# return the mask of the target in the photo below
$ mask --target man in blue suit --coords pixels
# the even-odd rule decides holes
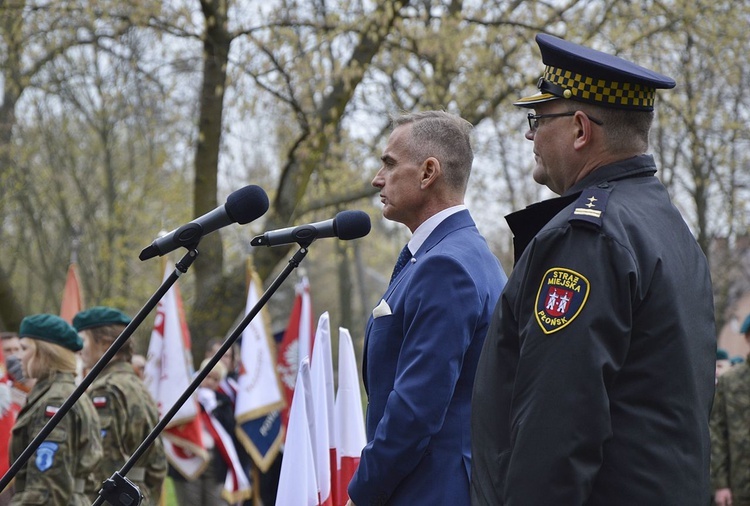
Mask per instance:
[[[367,444],[361,454],[361,462],[348,488],[351,505],[467,505],[470,501],[471,444],[470,439],[470,402],[476,366],[492,312],[507,278],[476,226],[463,202],[473,159],[469,135],[472,126],[462,118],[440,111],[429,111],[397,117],[382,158],[382,166],[371,183],[380,190],[384,218],[405,224],[413,235],[398,261],[391,283],[367,324],[362,375],[369,400],[366,420]]]

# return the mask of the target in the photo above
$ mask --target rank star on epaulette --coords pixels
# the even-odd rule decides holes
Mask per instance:
[[[602,218],[603,214],[606,209],[608,199],[610,194],[607,188],[594,187],[585,189],[575,203],[573,211],[569,219],[570,222],[583,222],[598,227],[602,227]]]
[[[542,279],[537,297],[535,314],[537,322],[545,334],[551,334],[569,325],[578,315],[586,303],[590,289],[590,285],[587,279],[579,273],[569,269],[560,267],[555,267],[547,271]]]

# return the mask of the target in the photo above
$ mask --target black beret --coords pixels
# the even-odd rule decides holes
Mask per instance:
[[[73,326],[79,331],[95,327],[117,324],[123,325],[127,325],[131,322],[131,318],[121,311],[113,308],[102,306],[96,306],[80,312],[73,318]]]
[[[50,314],[38,314],[36,315],[28,316],[23,319],[20,326],[19,337],[23,337],[42,340],[53,343],[73,351],[78,351],[82,349],[83,343],[75,328],[58,316]]]
[[[533,108],[535,104],[562,98],[586,102],[602,106],[630,110],[653,111],[656,89],[675,88],[675,80],[618,57],[589,48],[546,34],[537,34],[536,40],[541,52],[543,62],[546,66],[544,73],[537,83],[540,93],[519,99],[514,106]]]

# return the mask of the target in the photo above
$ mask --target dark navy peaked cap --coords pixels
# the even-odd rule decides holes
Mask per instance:
[[[546,34],[537,34],[536,40],[541,52],[543,62],[546,66],[544,74],[537,83],[540,92],[532,96],[522,98],[513,104],[520,107],[533,108],[535,104],[557,99],[568,99],[591,103],[600,106],[634,110],[649,111],[653,110],[656,89],[670,89],[675,87],[675,81],[671,78],[642,67],[624,59],[589,48]]]

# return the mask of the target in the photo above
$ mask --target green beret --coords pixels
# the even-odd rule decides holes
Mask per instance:
[[[78,351],[82,349],[83,345],[82,340],[75,329],[68,323],[60,317],[52,314],[38,314],[36,315],[28,316],[23,319],[20,326],[19,337],[24,337],[42,340],[58,345],[73,351]]]
[[[740,333],[743,334],[750,332],[750,315],[748,315],[744,321],[740,329]]]
[[[721,348],[718,348],[716,352],[716,360],[729,360],[729,355],[727,351]]]
[[[78,313],[73,320],[73,325],[79,332],[85,329],[109,325],[127,325],[131,322],[131,318],[121,311],[113,308],[102,306],[96,306]]]

